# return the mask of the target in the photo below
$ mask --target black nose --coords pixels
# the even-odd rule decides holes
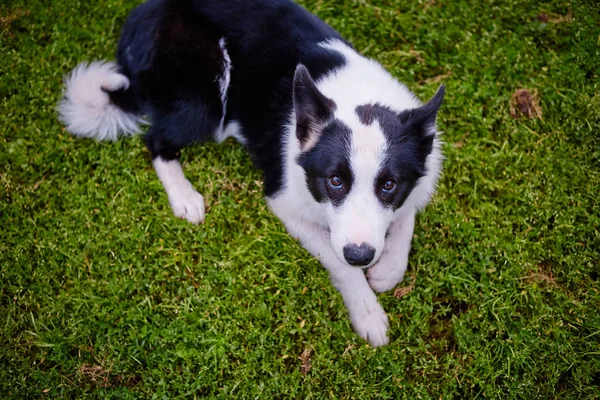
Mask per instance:
[[[373,260],[375,253],[375,249],[363,242],[360,246],[353,244],[349,244],[345,246],[343,250],[344,256],[346,260],[350,265],[357,266],[362,266],[367,265]]]

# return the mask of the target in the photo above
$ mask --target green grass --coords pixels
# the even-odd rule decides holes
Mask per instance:
[[[595,1],[459,0],[306,0],[303,4],[338,29],[361,52],[378,60],[425,101],[443,81],[448,87],[439,122],[445,138],[446,170],[432,205],[418,217],[407,279],[401,286],[413,289],[399,300],[390,292],[378,297],[391,318],[390,346],[374,350],[353,333],[341,298],[330,285],[325,270],[289,237],[263,201],[260,176],[241,147],[233,142],[198,146],[183,153],[186,173],[210,204],[205,224],[197,227],[174,218],[140,137],[105,144],[72,138],[56,120],[55,106],[60,97],[62,76],[80,61],[113,57],[120,26],[137,1],[7,0],[0,5],[0,398],[194,398],[204,396],[251,398],[355,398],[460,399],[464,398],[583,399],[600,398],[600,6]],[[520,87],[538,92],[543,119],[512,118],[510,114],[510,97]]]

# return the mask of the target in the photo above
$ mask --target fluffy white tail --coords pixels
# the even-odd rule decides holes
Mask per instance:
[[[117,64],[111,62],[80,63],[65,80],[64,97],[60,103],[58,109],[61,121],[66,125],[68,131],[75,135],[100,140],[116,140],[119,135],[131,135],[139,132],[139,123],[144,121],[137,115],[125,111],[111,102],[108,92],[128,89],[130,84],[129,79],[118,72]]]

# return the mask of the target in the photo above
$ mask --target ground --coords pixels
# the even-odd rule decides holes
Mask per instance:
[[[193,226],[174,217],[139,136],[108,144],[72,138],[57,121],[55,106],[61,95],[61,78],[81,60],[112,59],[122,22],[138,1],[3,0],[0,11],[0,398],[195,398],[203,396],[251,398],[353,398],[460,399],[464,398],[583,399],[600,398],[600,83],[600,5],[593,0],[566,1],[490,0],[307,0],[302,3],[345,35],[361,53],[376,59],[426,101],[443,81],[448,91],[438,122],[444,133],[445,171],[433,203],[418,217],[408,274],[397,290],[378,296],[391,319],[390,346],[374,350],[353,332],[340,296],[330,285],[325,271],[287,233],[263,200],[260,176],[238,143],[200,145],[184,151],[182,159],[188,177],[205,196],[209,207],[205,225]]]

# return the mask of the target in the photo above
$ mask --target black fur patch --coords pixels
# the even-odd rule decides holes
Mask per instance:
[[[354,179],[350,165],[349,155],[351,142],[351,129],[339,120],[333,120],[324,127],[315,146],[298,157],[298,164],[304,169],[308,188],[316,201],[321,202],[329,201],[335,206],[341,205],[352,188]],[[341,189],[334,189],[327,183],[332,175],[337,175],[341,178],[343,185]]]
[[[111,103],[115,105],[124,111],[129,113],[136,114],[140,113],[140,108],[136,98],[130,90],[121,89],[114,91],[110,91],[103,88],[101,89],[106,93],[107,93],[110,99]]]
[[[313,135],[317,135],[320,126],[331,118],[336,108],[336,104],[330,99],[325,96],[319,91],[308,70],[303,65],[299,65],[296,70],[294,78],[293,92],[294,100],[294,108],[296,116],[296,135],[302,146],[303,147],[312,139]]]
[[[161,157],[167,160],[176,158],[182,148],[193,142],[213,139],[213,134],[220,124],[223,112],[218,82],[223,70],[223,55],[218,42],[220,37],[210,23],[198,24],[191,2],[150,0],[133,11],[124,26],[117,55],[121,70],[131,79],[131,90],[136,96],[142,112],[150,116],[151,126],[145,137],[147,145],[153,157]]]
[[[131,89],[140,105],[140,113],[150,114],[152,126],[147,136],[147,143],[153,155],[172,155],[191,142],[210,139],[221,121],[222,107],[218,84],[223,60],[218,41],[224,37],[232,65],[224,125],[233,120],[239,123],[249,151],[256,166],[264,171],[265,192],[267,196],[273,195],[280,190],[283,166],[282,151],[282,135],[293,107],[292,93],[294,73],[298,64],[304,64],[314,80],[345,64],[344,57],[337,52],[317,46],[319,42],[335,38],[345,42],[335,30],[300,6],[291,1],[239,0],[149,0],[131,13],[122,31],[117,58],[121,69],[131,82]]]

